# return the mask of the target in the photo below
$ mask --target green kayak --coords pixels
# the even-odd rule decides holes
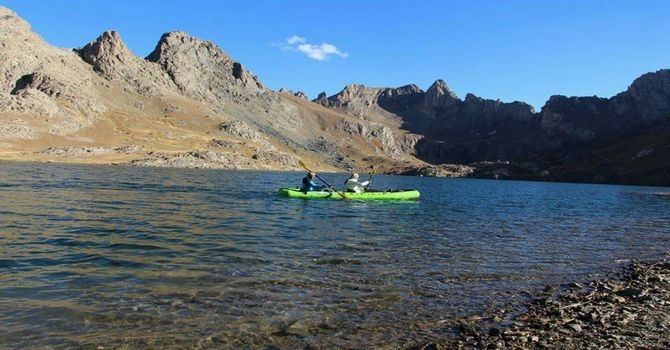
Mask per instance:
[[[395,200],[418,199],[420,195],[419,190],[409,189],[402,190],[372,191],[359,193],[349,192],[340,192],[346,199],[359,200]],[[338,192],[320,191],[312,191],[304,192],[297,188],[280,188],[278,194],[282,196],[293,198],[320,199],[344,199]]]

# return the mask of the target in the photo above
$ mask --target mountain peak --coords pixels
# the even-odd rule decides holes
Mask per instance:
[[[456,104],[462,102],[455,93],[449,89],[446,83],[442,79],[438,79],[432,84],[426,92],[425,98],[426,104],[432,107],[436,107],[445,108]]]
[[[634,80],[634,81],[624,95],[628,95],[634,102],[640,118],[647,121],[652,121],[660,119],[670,114],[670,69],[663,69],[658,71],[645,74]]]
[[[113,81],[122,82],[130,86],[139,93],[150,96],[164,96],[167,90],[177,90],[166,73],[161,70],[158,66],[134,55],[125,44],[117,31],[106,31],[94,41],[76,51],[84,61],[92,66],[95,71],[99,73],[106,79]]]
[[[154,51],[145,58],[149,61],[156,63],[168,74],[179,89],[185,94],[193,98],[213,102],[217,102],[229,96],[231,88],[243,94],[265,91],[265,89],[256,77],[244,69],[240,63],[235,61],[214,43],[193,37],[184,32],[170,32],[162,35]]]
[[[108,78],[115,78],[114,68],[120,65],[124,65],[133,61],[135,57],[126,46],[117,31],[106,31],[94,41],[86,45],[78,51],[83,60],[92,65],[95,70],[102,73]]]

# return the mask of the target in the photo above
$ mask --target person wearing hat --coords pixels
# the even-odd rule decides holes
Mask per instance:
[[[365,191],[366,188],[369,184],[371,180],[360,182],[359,180],[359,176],[357,173],[353,173],[345,182],[345,185],[348,192],[354,192],[359,193]]]
[[[302,184],[301,191],[305,192],[310,191],[317,191],[325,189],[328,186],[320,186],[316,184],[313,180],[316,175],[315,173],[310,171],[302,180]]]

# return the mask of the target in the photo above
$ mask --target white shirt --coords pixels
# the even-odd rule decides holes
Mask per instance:
[[[356,179],[352,178],[349,178],[345,183],[347,191],[357,192],[358,193],[362,192],[369,183],[371,181],[366,181],[360,182]]]

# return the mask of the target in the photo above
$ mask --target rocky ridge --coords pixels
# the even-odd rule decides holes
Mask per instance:
[[[226,168],[265,169],[299,169],[297,159],[301,157],[320,168],[331,170],[366,166],[362,159],[372,157],[389,158],[388,164],[422,164],[408,152],[416,138],[392,125],[374,123],[321,107],[306,100],[303,96],[274,92],[264,87],[258,78],[213,43],[193,37],[183,32],[168,32],[161,37],[154,50],[145,58],[137,57],[127,48],[118,32],[108,31],[83,47],[71,50],[52,47],[31,30],[30,26],[9,9],[0,7],[0,115],[1,157],[5,159]]]
[[[590,141],[596,138],[608,135],[626,136],[631,133],[642,129],[659,125],[666,125],[670,117],[670,70],[666,69],[645,74],[635,80],[627,90],[611,98],[552,96],[542,109],[540,116],[540,125],[544,131],[579,141]]]
[[[0,8],[0,87],[3,92],[0,96],[0,111],[11,114],[11,118],[4,118],[0,128],[0,136],[3,140],[3,147],[14,147],[10,140],[21,140],[32,139],[46,135],[62,136],[89,126],[107,110],[98,96],[92,93],[94,80],[89,71],[77,64],[79,59],[73,52],[48,46],[41,37],[31,31],[29,24],[16,16],[10,11]]]
[[[109,81],[118,82],[127,86],[129,90],[143,95],[161,97],[168,91],[176,93],[178,89],[167,73],[157,64],[153,64],[136,56],[127,48],[120,35],[115,31],[107,31],[95,40],[76,51],[84,61],[92,66],[93,70]]]
[[[670,69],[642,75],[625,91],[611,98],[552,96],[538,113],[527,103],[485,99],[469,93],[461,100],[442,79],[436,81],[425,91],[412,84],[396,88],[372,88],[352,83],[333,96],[320,95],[310,102],[303,93],[281,90],[277,93],[264,87],[259,78],[213,43],[181,32],[168,32],[160,38],[153,52],[143,59],[132,54],[116,31],[108,31],[77,50],[55,49],[30,30],[30,26],[9,9],[0,7],[0,128],[1,159],[82,162],[143,164],[272,169],[298,169],[297,158],[304,158],[328,170],[364,169],[373,161],[380,172],[539,180],[670,185],[670,125]],[[42,152],[52,147],[66,149],[140,149],[131,153],[88,152],[86,157]],[[212,156],[197,162],[173,162],[161,160],[208,152],[235,160],[232,165]],[[221,125],[234,125],[235,133]],[[455,173],[452,169],[469,169]]]
[[[462,100],[440,79],[424,91],[412,84],[395,89],[385,88],[369,88],[362,85],[350,85],[332,97],[319,96],[314,102],[367,120],[400,120],[402,128],[424,136],[415,143],[415,151],[418,157],[431,164],[466,164],[475,169],[469,175],[476,177],[611,183],[670,184],[670,159],[664,156],[670,148],[670,70],[660,70],[637,78],[627,90],[611,98],[552,96],[538,113],[526,103],[516,101],[510,103],[482,98],[470,93]]]

